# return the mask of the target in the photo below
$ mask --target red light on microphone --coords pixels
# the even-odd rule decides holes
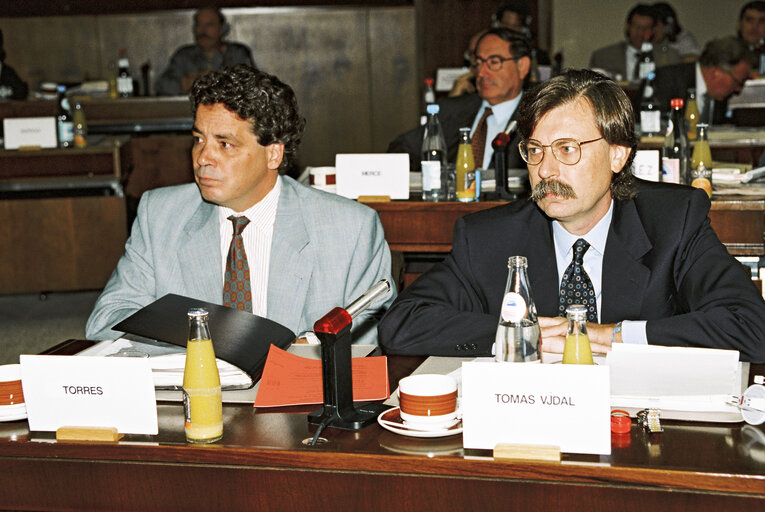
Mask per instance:
[[[313,328],[314,332],[318,332],[336,334],[352,323],[352,317],[346,310],[340,307],[336,307],[316,321]]]

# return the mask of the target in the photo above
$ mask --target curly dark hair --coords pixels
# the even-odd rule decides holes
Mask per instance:
[[[585,98],[591,105],[601,134],[608,143],[624,146],[630,149],[630,153],[622,169],[612,175],[611,188],[614,198],[621,200],[626,200],[636,196],[637,187],[631,170],[637,146],[637,139],[634,128],[634,114],[630,100],[621,88],[612,80],[598,73],[584,69],[569,69],[562,74],[540,84],[523,96],[518,108],[518,129],[523,140],[528,139],[539,121],[545,114],[558,107]]]
[[[276,77],[244,64],[235,66],[208,73],[195,81],[190,92],[190,98],[192,105],[192,114],[196,116],[196,111],[199,105],[211,105],[219,103],[242,119],[250,122],[259,144],[265,146],[275,143],[284,144],[284,155],[278,170],[283,173],[293,165],[297,149],[300,142],[305,124],[305,120],[299,113],[296,97],[291,87],[281,81]]]

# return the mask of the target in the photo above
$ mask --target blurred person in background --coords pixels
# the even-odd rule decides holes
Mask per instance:
[[[701,53],[701,49],[692,33],[682,28],[679,21],[677,14],[674,9],[669,3],[663,2],[658,2],[652,5],[657,14],[652,41],[654,45],[659,47],[661,50],[666,47],[674,49],[680,56],[683,62],[692,62],[696,60]]]
[[[636,71],[640,51],[643,44],[652,40],[657,18],[657,11],[649,4],[636,4],[628,13],[625,24],[625,40],[596,50],[591,55],[589,65],[591,69],[602,70],[613,77],[618,81],[624,80],[629,81],[637,80]],[[664,65],[677,63],[681,60],[679,54],[671,48],[664,54],[655,46],[653,50],[653,58],[658,68],[661,61]]]
[[[738,30],[738,37],[746,43],[750,50],[755,50],[765,43],[765,1],[757,1],[747,2],[741,9],[737,26]]]
[[[5,63],[6,53],[4,47],[2,30],[0,30],[0,100],[10,99],[17,100],[27,99],[28,91],[28,86],[19,76],[16,71]]]
[[[223,40],[230,30],[229,26],[220,10],[213,7],[205,7],[198,10],[194,15],[193,33],[195,38],[195,44],[183,46],[174,53],[167,67],[156,81],[156,90],[158,95],[178,95],[188,93],[194,80],[210,71],[218,70],[224,67],[229,67],[239,64],[245,64],[256,67],[249,49],[243,44]]]

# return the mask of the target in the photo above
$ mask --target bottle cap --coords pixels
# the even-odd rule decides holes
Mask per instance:
[[[440,108],[438,104],[428,104],[426,108],[427,113],[432,115],[433,114],[438,114],[440,110]]]
[[[631,420],[629,415],[626,411],[622,410],[613,410],[611,413],[611,432],[619,434],[625,434],[630,432],[631,428]]]
[[[194,318],[208,316],[208,312],[207,309],[201,308],[190,308],[188,311],[187,315],[192,318]]]
[[[425,84],[431,86],[434,84],[434,79],[432,78],[426,78],[425,80]]]
[[[676,108],[683,108],[684,104],[684,100],[681,98],[675,98],[671,99],[670,104],[671,108],[675,109]]]

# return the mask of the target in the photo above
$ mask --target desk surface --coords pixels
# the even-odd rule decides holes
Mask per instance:
[[[302,444],[315,430],[307,424],[306,413],[314,408],[257,409],[244,405],[224,406],[224,439],[210,446],[186,445],[180,404],[158,404],[160,432],[158,436],[127,436],[119,443],[57,443],[52,433],[29,433],[26,422],[0,423],[0,478],[8,492],[0,493],[0,506],[3,510],[27,507],[37,510],[127,509],[144,510],[207,510],[252,507],[262,510],[351,510],[468,510],[478,504],[488,510],[567,510],[581,504],[581,510],[761,510],[765,491],[765,429],[739,424],[732,425],[665,422],[665,433],[649,437],[634,425],[628,441],[614,440],[611,456],[564,455],[561,464],[493,461],[487,452],[464,452],[460,436],[437,439],[414,439],[391,434],[375,424],[357,433],[327,428],[323,435],[329,442],[313,448]],[[390,357],[391,386],[414,369],[422,359],[413,357]],[[55,354],[75,350],[77,343],[57,347]],[[753,372],[762,372],[765,367],[754,367]]]

